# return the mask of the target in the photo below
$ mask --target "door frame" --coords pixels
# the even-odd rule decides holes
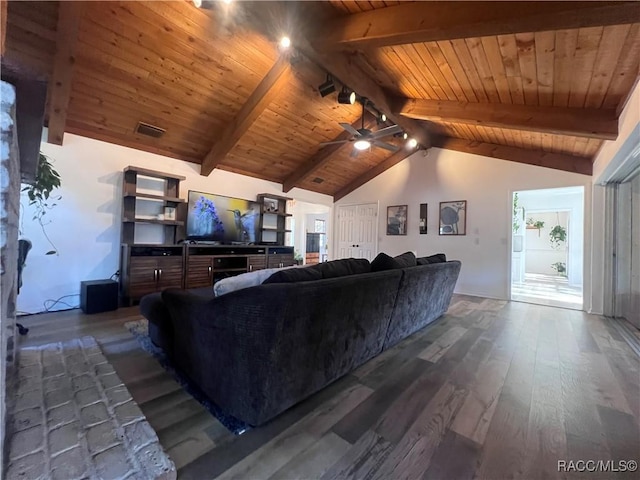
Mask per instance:
[[[339,228],[340,230],[339,219],[340,207],[350,207],[362,205],[375,204],[376,206],[376,212],[378,219],[375,228],[375,255],[379,253],[378,249],[379,245],[380,217],[380,202],[376,200],[374,201],[369,201],[353,203],[347,203],[334,205],[334,215],[333,220],[336,227],[333,232],[332,237],[331,247],[334,252],[337,252],[338,248]],[[332,255],[328,258],[335,259]]]

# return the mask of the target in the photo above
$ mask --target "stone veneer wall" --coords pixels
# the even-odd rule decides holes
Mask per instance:
[[[6,411],[7,392],[12,382],[12,371],[16,317],[18,234],[18,225],[20,193],[20,162],[18,153],[15,114],[15,88],[10,84],[0,81],[0,224],[0,252],[1,256],[0,277],[0,478],[6,460],[5,455]]]

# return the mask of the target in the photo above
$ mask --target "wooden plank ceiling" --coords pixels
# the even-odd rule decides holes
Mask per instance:
[[[47,117],[51,142],[61,143],[65,131],[201,164],[204,175],[217,168],[282,183],[286,192],[295,186],[340,197],[404,158],[410,151],[391,152],[377,147],[351,157],[352,145],[320,147],[320,143],[346,137],[339,121],[359,126],[361,105],[338,105],[335,94],[322,98],[316,89],[329,73],[373,102],[391,120],[380,126],[368,113],[367,122],[375,129],[394,122],[419,140],[423,147],[436,146],[589,174],[593,158],[603,141],[617,136],[617,117],[637,79],[640,57],[640,9],[631,2],[456,2],[334,1],[322,4],[304,2],[208,3],[201,9],[186,1],[156,2],[12,2],[8,4],[5,51],[1,63],[32,77],[50,79]],[[165,129],[162,138],[152,138],[135,132],[140,121]],[[281,55],[275,41],[284,30],[291,36],[295,48]],[[386,138],[390,142],[402,147],[402,138]]]

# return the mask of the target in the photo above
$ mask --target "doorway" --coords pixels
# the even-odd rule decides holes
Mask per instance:
[[[293,245],[296,259],[299,264],[311,265],[321,262],[327,261],[329,256],[328,240],[330,237],[332,229],[331,220],[331,207],[324,205],[298,201],[292,201],[291,208],[288,209],[292,215],[290,226],[292,232],[290,242],[286,245]]]
[[[584,233],[584,187],[574,187],[521,191],[513,193],[511,273],[511,300],[581,310],[583,309],[583,281]]]
[[[336,259],[347,258],[365,258],[371,261],[375,258],[377,251],[378,229],[378,203],[367,203],[369,204],[347,205],[342,205],[337,208],[337,237],[336,241],[337,247]]]

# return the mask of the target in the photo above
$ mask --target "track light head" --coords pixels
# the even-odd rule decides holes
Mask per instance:
[[[327,78],[325,82],[321,84],[318,88],[318,90],[321,96],[324,97],[336,91],[335,83],[334,82],[333,78],[329,75],[327,75]]]
[[[385,122],[387,121],[387,117],[383,112],[380,116],[380,117],[381,122]]]
[[[354,104],[356,99],[356,95],[354,91],[351,90],[346,87],[344,87],[338,95],[338,102],[341,104],[348,104],[352,105]]]
[[[403,139],[406,140],[408,139],[408,135],[405,131],[403,134]]]

